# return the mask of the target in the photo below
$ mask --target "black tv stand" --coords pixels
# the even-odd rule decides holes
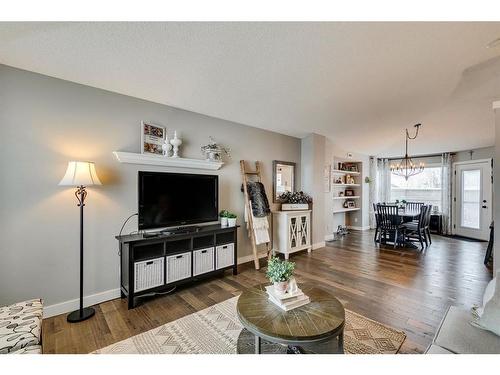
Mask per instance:
[[[128,309],[135,308],[138,297],[154,294],[160,294],[170,290],[175,286],[192,282],[222,274],[225,270],[232,270],[233,275],[237,274],[237,227],[222,227],[218,224],[203,226],[177,228],[170,232],[142,233],[130,235],[117,236],[116,238],[120,243],[120,264],[121,294],[122,298],[128,298]]]
[[[171,229],[166,229],[168,230],[161,231],[162,234],[167,235],[181,234],[194,233],[200,231],[200,226],[188,226],[184,227],[180,227]]]

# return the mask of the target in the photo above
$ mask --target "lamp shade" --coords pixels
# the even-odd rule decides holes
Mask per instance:
[[[95,166],[94,162],[80,161],[69,161],[68,164],[67,169],[63,178],[59,183],[60,186],[81,186],[102,185],[96,173]]]

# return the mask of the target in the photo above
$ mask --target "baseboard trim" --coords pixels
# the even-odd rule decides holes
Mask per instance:
[[[332,241],[334,239],[334,235],[332,234],[327,235],[325,237],[325,241]]]
[[[314,243],[312,246],[312,250],[313,250],[324,247],[326,246],[325,241],[320,241],[322,242]]]
[[[68,313],[75,310],[79,309],[79,300],[78,298],[47,306],[44,307],[43,314],[43,318],[49,318],[58,315]],[[91,306],[108,301],[113,299],[120,298],[121,294],[120,292],[120,288],[117,288],[106,291],[86,296],[84,296],[84,306]],[[244,263],[253,262],[253,255],[247,255],[249,256],[239,257],[237,263],[239,265]],[[262,254],[259,254],[259,259],[267,257],[266,253]]]
[[[370,228],[370,226],[348,226],[347,228],[352,230],[361,231],[369,230]]]
[[[58,315],[68,313],[75,310],[79,309],[79,299],[73,299],[71,300],[51,305],[44,307],[43,312],[43,319]],[[114,299],[120,298],[120,288],[114,289],[98,293],[92,295],[84,296],[84,306],[90,306],[94,305]]]

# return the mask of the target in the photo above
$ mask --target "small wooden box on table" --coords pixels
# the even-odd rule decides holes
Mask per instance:
[[[237,274],[237,227],[222,227],[218,224],[214,225],[200,226],[198,231],[186,233],[164,234],[153,237],[145,237],[141,234],[115,236],[120,243],[120,285],[122,298],[128,298],[128,309],[135,308],[135,298],[148,294],[165,292],[176,286],[219,274],[231,268],[233,275]]]

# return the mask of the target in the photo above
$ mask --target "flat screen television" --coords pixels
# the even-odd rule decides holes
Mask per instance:
[[[212,175],[169,173],[139,171],[138,178],[138,224],[139,230],[179,226],[218,221],[218,176]]]

